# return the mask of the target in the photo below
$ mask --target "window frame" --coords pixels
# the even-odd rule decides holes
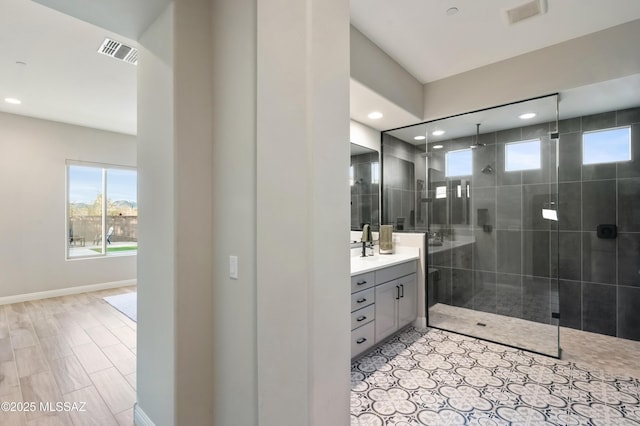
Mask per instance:
[[[540,138],[535,138],[533,139],[529,139],[518,141],[509,142],[505,143],[504,148],[504,172],[522,172],[540,170],[542,169],[542,142]],[[538,167],[509,169],[508,167],[509,163],[508,157],[508,147],[511,146],[521,144],[529,144],[534,142],[538,144],[538,159],[539,163]]]
[[[108,186],[107,177],[108,170],[124,170],[136,172],[136,187],[138,180],[137,167],[124,165],[67,159],[65,162],[65,248],[65,260],[70,261],[89,259],[104,258],[118,256],[136,256],[139,250],[129,250],[118,253],[109,254],[106,248],[107,244],[105,236],[106,232],[107,212],[108,207],[107,202],[107,190]],[[101,185],[102,203],[101,209],[102,253],[87,255],[70,256],[70,223],[71,219],[70,214],[70,175],[69,171],[71,166],[77,166],[97,169],[101,169],[102,179]],[[136,188],[136,205],[138,199]]]
[[[581,165],[586,166],[591,166],[603,164],[612,164],[628,162],[633,160],[633,156],[632,131],[632,125],[626,125],[622,126],[619,126],[593,130],[583,131],[581,137],[581,148],[582,154]],[[617,160],[611,161],[602,161],[585,163],[585,135],[590,134],[598,133],[602,133],[610,131],[620,130],[623,129],[627,129],[627,133],[628,137],[627,139],[628,149],[628,159]]]
[[[473,172],[473,148],[465,148],[463,149],[453,150],[445,152],[445,178],[450,178],[468,176],[472,176]],[[469,173],[465,174],[461,174],[449,175],[449,154],[459,153],[461,152],[469,152],[471,155],[470,162],[470,166]]]

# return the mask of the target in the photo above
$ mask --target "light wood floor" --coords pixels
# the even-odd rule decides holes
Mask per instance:
[[[52,408],[57,403],[84,403],[85,411],[57,412],[53,408],[49,411],[9,412],[0,410],[0,425],[133,425],[133,405],[135,401],[136,373],[136,323],[107,304],[101,297],[135,291],[135,286],[0,306],[0,402],[35,402],[38,408],[40,403],[52,402]]]

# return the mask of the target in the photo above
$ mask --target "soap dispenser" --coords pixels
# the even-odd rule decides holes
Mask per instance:
[[[372,253],[373,251],[373,240],[370,225],[368,224],[364,224],[363,227],[363,231],[361,239],[362,245],[362,253],[361,257],[366,257],[367,253],[366,249],[368,244],[370,245]],[[373,256],[373,253],[369,254]]]

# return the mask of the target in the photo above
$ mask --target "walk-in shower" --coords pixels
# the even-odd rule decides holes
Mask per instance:
[[[402,224],[403,230],[428,231],[428,281],[427,286],[428,325],[554,356],[559,356],[558,333],[558,228],[553,215],[558,205],[557,132],[557,95],[552,95],[384,132],[382,138],[383,181],[382,186],[382,224]],[[427,137],[418,143],[416,136]]]

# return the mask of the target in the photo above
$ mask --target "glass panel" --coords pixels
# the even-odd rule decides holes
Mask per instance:
[[[91,256],[102,252],[101,235],[103,235],[102,224],[102,202],[103,198],[102,191],[102,169],[98,168],[75,165],[68,165],[68,253],[68,257]]]
[[[107,216],[106,225],[107,229],[106,233],[107,255],[129,253],[137,251],[137,173],[135,170],[121,169],[107,169]]]
[[[385,132],[382,138],[383,164],[383,223],[398,223],[398,219],[404,219],[404,229],[428,229],[428,325],[553,356],[559,355],[558,300],[558,277],[559,235],[557,223],[558,183],[557,160],[558,145],[550,134],[557,132],[557,99],[555,95],[461,115]],[[414,137],[425,134],[428,138],[417,144]],[[419,188],[421,176],[426,176],[426,184]]]

